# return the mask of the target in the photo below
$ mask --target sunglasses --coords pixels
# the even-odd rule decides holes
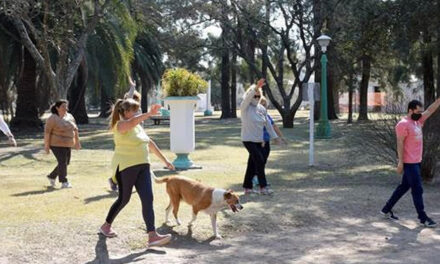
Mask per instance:
[[[259,95],[255,95],[254,98],[257,99],[261,98],[261,96]]]

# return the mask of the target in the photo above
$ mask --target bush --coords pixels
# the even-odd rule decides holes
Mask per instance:
[[[198,75],[190,72],[185,69],[179,68],[174,69],[168,69],[164,74],[162,78],[162,83],[165,96],[196,96],[197,94],[205,92],[208,85],[206,81],[205,81]]]
[[[387,106],[384,113],[379,113],[376,117],[370,116],[369,118],[371,122],[359,124],[361,131],[361,136],[357,138],[357,144],[363,147],[365,153],[369,153],[382,162],[392,165],[397,165],[397,141],[395,131],[395,127],[397,124],[405,114],[405,110],[402,104],[397,103],[395,104],[391,104]]]

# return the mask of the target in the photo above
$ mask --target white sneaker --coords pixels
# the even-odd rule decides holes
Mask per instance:
[[[260,194],[265,195],[271,195],[275,192],[274,191],[267,187],[262,188],[260,190]]]
[[[51,178],[47,177],[49,181],[50,186],[51,188],[55,188],[56,184],[56,180]]]
[[[62,183],[61,189],[62,188],[72,188],[72,184],[71,186],[70,182],[66,182]]]

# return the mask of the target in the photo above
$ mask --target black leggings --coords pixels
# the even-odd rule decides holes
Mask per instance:
[[[119,213],[129,201],[131,197],[133,187],[134,185],[141,200],[143,216],[148,232],[155,231],[155,227],[154,223],[155,219],[153,205],[153,194],[151,181],[150,168],[150,164],[140,164],[127,168],[120,172],[119,171],[119,166],[116,173],[116,178],[118,182],[119,195],[117,200],[112,205],[108,213],[106,220],[107,223],[111,224]]]
[[[57,165],[54,169],[47,177],[51,179],[56,179],[57,176],[59,176],[59,182],[63,183],[68,181],[66,177],[67,177],[67,166],[69,165],[71,156],[71,148],[69,147],[59,147],[51,146],[50,148],[55,156],[57,160],[58,164]]]
[[[267,186],[265,171],[265,164],[267,159],[264,148],[262,147],[262,143],[248,142],[243,142],[244,145],[249,153],[247,167],[243,184],[243,188],[252,189],[253,185],[252,182],[252,178],[257,175],[260,187],[263,188]]]
[[[271,149],[270,146],[270,141],[265,141],[265,145],[263,149],[264,153],[265,163],[267,163],[268,158],[270,154]]]

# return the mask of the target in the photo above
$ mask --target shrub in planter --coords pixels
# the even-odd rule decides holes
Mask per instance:
[[[175,96],[197,96],[197,94],[205,92],[208,85],[208,83],[202,79],[199,75],[192,73],[182,68],[178,68],[174,69],[168,69],[164,74],[162,78],[162,86],[164,91],[164,95],[168,97]]]

